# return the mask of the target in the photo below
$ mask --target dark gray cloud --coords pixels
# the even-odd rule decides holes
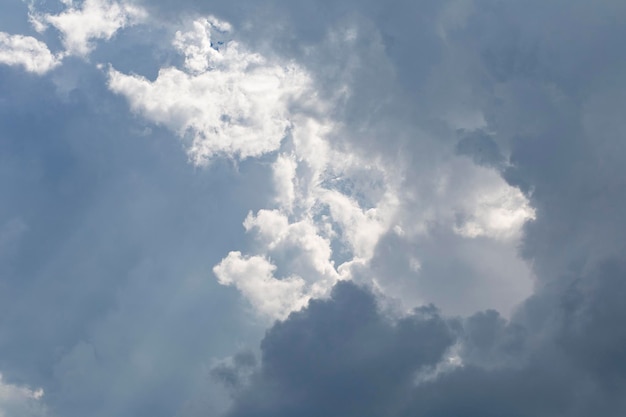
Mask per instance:
[[[537,312],[535,304],[538,296],[532,297],[521,310],[525,313],[542,313],[541,324],[518,320],[507,322],[494,310],[476,314],[462,321],[442,318],[434,307],[419,308],[411,315],[395,322],[380,312],[371,293],[350,283],[339,283],[329,301],[312,301],[308,308],[275,325],[267,334],[262,344],[262,363],[247,388],[234,394],[235,404],[228,416],[288,416],[292,415],[369,416],[555,416],[584,416],[598,413],[609,416],[621,416],[626,410],[623,394],[626,387],[624,347],[626,336],[620,323],[626,312],[623,306],[625,264],[608,262],[555,299],[548,311]],[[454,352],[463,360],[463,366],[443,365]]]
[[[337,284],[329,300],[311,302],[306,310],[292,314],[286,321],[278,323],[268,332],[261,345],[263,363],[247,389],[236,394],[236,404],[229,416],[338,415],[358,415],[363,416],[388,415],[406,401],[419,372],[427,369],[437,363],[454,341],[454,326],[442,319],[434,307],[425,307],[415,311],[412,315],[394,322],[382,315],[378,310],[374,296],[366,290],[348,282]]]

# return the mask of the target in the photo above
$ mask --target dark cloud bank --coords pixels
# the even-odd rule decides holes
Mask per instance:
[[[276,324],[267,334],[262,344],[262,365],[246,388],[235,393],[235,404],[229,416],[449,416],[584,416],[593,415],[620,416],[625,412],[626,338],[623,323],[626,312],[623,302],[626,292],[624,263],[607,261],[588,275],[581,277],[559,296],[534,296],[522,308],[519,315],[534,315],[534,321],[517,318],[508,324],[494,311],[481,312],[464,320],[442,318],[432,306],[418,310],[412,315],[394,322],[378,312],[373,294],[350,283],[338,284],[329,301],[313,301],[307,310],[294,314],[285,322]],[[460,343],[460,353],[465,365],[433,373],[435,365],[446,356],[456,343]],[[430,374],[432,378],[419,378]]]
[[[624,110],[626,106],[626,56],[619,45],[626,35],[626,28],[618,22],[626,16],[626,8],[622,2],[484,2],[472,2],[464,22],[448,32],[447,44],[424,42],[420,35],[424,27],[407,29],[401,40],[392,41],[391,29],[380,24],[388,57],[397,65],[396,81],[437,104],[437,94],[427,91],[424,79],[432,79],[452,66],[460,67],[462,82],[472,85],[468,98],[485,115],[486,127],[478,131],[461,132],[456,151],[501,172],[509,184],[521,188],[537,211],[537,219],[526,226],[520,253],[532,264],[537,277],[535,291],[507,322],[494,311],[481,312],[464,319],[445,318],[430,307],[395,322],[381,313],[369,291],[344,282],[336,287],[330,300],[311,302],[310,306],[269,330],[261,346],[261,363],[247,385],[234,391],[234,404],[228,416],[453,416],[457,417],[618,416],[626,415],[626,218],[626,158]],[[464,366],[443,369],[434,377],[434,366],[446,357],[456,346]],[[406,4],[398,2],[396,11],[390,6],[387,16],[412,11]],[[434,16],[444,8],[424,1],[422,9]],[[409,97],[418,109],[428,104]],[[362,147],[390,146],[386,144],[366,143]]]
[[[518,319],[508,323],[494,311],[481,312],[466,319],[446,319],[432,306],[418,309],[410,316],[394,321],[378,311],[374,297],[370,292],[351,283],[338,283],[328,301],[312,301],[307,309],[274,326],[267,334],[262,344],[262,363],[245,387],[236,387],[234,394],[235,403],[228,416],[457,416],[583,416],[594,415],[621,416],[625,410],[625,352],[626,333],[621,324],[626,311],[622,304],[626,291],[623,281],[624,265],[608,263],[583,280],[594,281],[594,289],[588,293],[575,286],[549,306],[544,305],[540,325],[522,324]],[[445,362],[456,346],[465,364],[436,367],[441,361]],[[229,381],[236,377],[240,367],[236,366],[215,376]],[[546,302],[534,297],[521,310],[537,314],[535,305]]]

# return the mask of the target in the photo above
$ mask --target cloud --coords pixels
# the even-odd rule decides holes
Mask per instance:
[[[61,59],[53,54],[48,48],[46,44],[30,36],[16,35],[11,35],[4,32],[0,32],[0,63],[6,65],[23,67],[26,71],[41,75],[50,71],[60,65]]]
[[[204,164],[222,155],[241,160],[279,151],[272,166],[276,188],[275,205],[248,216],[244,224],[248,231],[258,233],[260,245],[255,256],[244,256],[234,251],[215,270],[221,283],[237,286],[264,315],[273,313],[279,318],[304,305],[310,296],[325,296],[339,277],[348,275],[335,269],[331,240],[340,240],[350,253],[350,262],[364,263],[371,257],[378,238],[389,225],[395,204],[394,190],[387,190],[385,170],[373,161],[330,147],[327,136],[335,129],[333,121],[327,119],[328,104],[316,98],[309,75],[297,66],[273,61],[256,53],[249,52],[235,41],[212,41],[214,32],[223,37],[231,26],[212,17],[192,21],[190,31],[176,33],[173,44],[184,58],[183,70],[173,67],[162,68],[154,83],[138,76],[123,74],[113,69],[109,69],[109,89],[128,98],[132,109],[155,123],[164,125],[187,141],[190,158],[194,164]],[[232,266],[238,264],[265,265],[254,286]],[[265,289],[278,288],[285,305],[265,305]],[[289,281],[273,278],[273,269],[279,269]],[[360,192],[368,201],[358,202],[355,194]],[[269,269],[269,257],[280,263]],[[345,176],[351,189],[342,190]],[[380,183],[372,188],[372,180]]]
[[[257,364],[257,360],[253,353],[249,351],[243,351],[236,354],[232,357],[227,358],[220,361],[211,368],[211,376],[215,378],[227,386],[230,390],[237,390],[246,386],[252,373],[255,369]]]
[[[74,76],[75,88],[59,95],[53,77],[33,77],[23,71],[0,67],[0,124],[3,136],[0,169],[0,192],[4,201],[0,208],[0,317],[0,367],[5,383],[45,390],[43,400],[52,416],[157,416],[218,414],[229,398],[209,377],[214,360],[229,356],[241,346],[254,346],[264,329],[250,320],[234,291],[218,284],[210,271],[232,247],[239,248],[245,236],[241,223],[251,207],[262,207],[270,198],[272,171],[263,165],[241,162],[236,169],[221,160],[200,171],[189,164],[184,150],[171,133],[143,122],[129,113],[123,99],[108,92],[102,72],[82,60],[70,60],[53,75]],[[6,417],[24,415],[16,411]]]
[[[373,255],[378,239],[391,227],[397,204],[394,190],[386,180],[386,171],[374,162],[330,147],[325,136],[332,128],[330,123],[325,126],[315,119],[296,117],[290,136],[272,166],[276,191],[276,197],[271,209],[260,209],[256,214],[250,213],[244,221],[245,230],[256,238],[253,252],[273,260],[280,275],[287,277],[298,276],[302,285],[298,288],[297,303],[290,302],[291,307],[274,318],[284,318],[289,312],[301,308],[310,297],[325,297],[337,280],[353,278],[351,270],[354,266],[367,264]],[[241,290],[248,298],[263,299],[267,297],[264,291],[256,291],[254,296],[246,289]],[[237,280],[220,281],[237,284]]]
[[[466,155],[472,158],[475,163],[479,165],[489,166],[498,169],[502,169],[505,164],[505,158],[502,154],[496,142],[490,136],[487,132],[478,129],[469,132],[463,136],[457,144],[456,149],[459,154]]]
[[[173,45],[185,56],[184,69],[172,67],[162,68],[156,80],[152,82],[142,77],[123,74],[111,68],[108,73],[111,90],[126,97],[133,110],[155,123],[166,126],[183,138],[190,136],[189,154],[194,164],[203,164],[217,156],[237,158],[257,157],[278,149],[290,125],[289,108],[292,102],[310,92],[309,79],[306,73],[294,64],[273,62],[258,54],[247,51],[234,41],[227,42],[221,45],[211,43],[210,29],[227,30],[227,24],[211,19],[193,21],[189,32],[177,32]]]
[[[248,216],[244,223],[246,230],[257,238],[253,254],[271,258],[281,276],[297,275],[308,283],[303,289],[308,296],[324,296],[338,279],[355,278],[354,267],[360,270],[357,275],[361,280],[365,275],[360,272],[369,265],[382,238],[393,230],[401,230],[405,239],[428,238],[429,224],[440,224],[467,238],[482,236],[498,240],[506,240],[514,248],[523,224],[535,215],[525,196],[500,178],[497,172],[475,166],[451,155],[438,166],[427,167],[437,172],[439,184],[425,183],[418,190],[426,194],[417,198],[413,191],[406,193],[406,175],[413,169],[402,164],[395,165],[376,151],[369,155],[361,153],[361,145],[344,139],[353,137],[352,127],[328,116],[331,111],[339,113],[344,105],[340,104],[347,96],[352,103],[351,91],[359,86],[350,86],[346,93],[328,100],[320,98],[315,111],[301,112],[296,106],[290,115],[291,128],[281,144],[280,151],[273,164],[275,189],[275,204]],[[522,300],[530,292],[520,284],[505,303],[511,305]],[[347,49],[354,38],[347,36],[343,41]],[[408,305],[416,305],[419,298],[407,299]],[[518,276],[527,280],[530,274],[525,270]],[[432,175],[433,171],[425,169],[422,176]],[[478,308],[494,306],[479,304]],[[381,138],[389,134],[381,131]],[[255,297],[262,298],[262,292]]]
[[[415,311],[412,315],[393,321],[381,314],[371,293],[349,282],[343,282],[336,285],[329,299],[324,301],[313,300],[305,310],[291,314],[287,320],[276,324],[267,334],[261,345],[262,365],[251,378],[251,383],[246,389],[235,394],[235,406],[227,415],[231,416],[336,415],[394,415],[393,410],[401,406],[410,392],[417,374],[437,363],[454,341],[453,329],[434,308],[426,307]]]
[[[189,2],[175,1],[183,28],[147,20],[142,45],[131,36],[108,45],[116,51],[104,76],[85,60],[73,60],[71,70],[60,66],[53,77],[74,81],[61,99],[47,78],[31,80],[5,69],[0,79],[3,138],[1,193],[9,203],[0,208],[0,243],[12,249],[2,254],[0,368],[9,381],[27,381],[46,390],[46,401],[65,414],[137,415],[218,414],[225,401],[206,378],[213,374],[233,388],[233,415],[473,415],[620,416],[624,414],[623,295],[625,229],[623,118],[626,61],[621,53],[624,7],[621,2],[477,2],[469,0],[380,3],[280,1],[240,5]],[[116,32],[137,22],[123,3],[87,1],[38,21],[57,27],[69,53],[86,57],[100,40],[111,40]],[[262,316],[281,320],[270,329],[261,347],[261,363],[232,354],[261,333],[261,324],[249,331],[239,314],[236,291]],[[157,45],[144,54],[163,68],[139,77],[137,48]],[[343,280],[349,279],[370,285],[399,319],[377,309],[372,294]],[[169,131],[180,137],[193,166],[186,164]],[[417,304],[437,303],[443,314],[429,307],[407,314]],[[173,6],[165,0],[149,6],[151,10]],[[138,119],[126,115],[125,100]],[[218,280],[207,279],[212,268]]]
[[[174,47],[185,56],[185,68],[194,73],[201,73],[205,72],[221,61],[229,58],[219,51],[219,45],[223,46],[225,42],[216,41],[215,46],[211,38],[211,30],[215,31],[219,33],[229,32],[233,29],[230,24],[219,20],[212,16],[210,16],[204,19],[200,19],[192,22],[193,29],[187,32],[177,31],[173,43]],[[241,59],[241,66],[246,66],[246,58]]]
[[[64,2],[65,10],[58,14],[51,14],[41,13],[31,7],[30,19],[37,31],[41,32],[45,30],[47,26],[51,25],[60,32],[66,55],[87,56],[95,47],[95,40],[110,40],[118,30],[142,21],[146,16],[145,10],[126,1],[106,0],[84,0],[79,6],[75,6],[73,1]]]
[[[536,275],[534,293],[512,313],[509,322],[495,311],[482,312],[464,319],[457,343],[460,365],[430,378],[422,378],[409,388],[396,383],[380,384],[377,393],[394,392],[393,401],[348,389],[326,392],[308,403],[306,393],[318,394],[318,389],[343,378],[335,373],[302,372],[302,362],[286,355],[278,366],[272,358],[265,359],[249,392],[238,397],[231,415],[275,415],[307,414],[447,416],[508,415],[585,416],[595,414],[620,416],[626,408],[623,398],[626,378],[623,353],[624,333],[617,323],[623,320],[624,262],[623,216],[624,208],[623,165],[624,151],[619,130],[624,124],[618,114],[624,100],[622,90],[625,61],[617,44],[624,31],[613,16],[625,13],[623,5],[611,2],[598,9],[581,2],[548,5],[544,3],[479,4],[474,2],[445,3],[446,15],[455,17],[437,29],[445,32],[443,43],[398,47],[402,39],[388,39],[389,55],[399,70],[399,82],[420,92],[408,101],[443,125],[416,115],[423,128],[450,140],[450,148],[480,163],[495,181],[490,182],[489,175],[472,177],[478,171],[447,164],[437,165],[444,178],[432,189],[448,191],[450,199],[437,200],[462,203],[456,212],[480,220],[480,229],[496,234],[497,215],[489,213],[488,183],[512,197],[510,211],[505,203],[498,208],[510,213],[519,209],[528,222],[520,221],[522,253]],[[439,275],[429,268],[426,244],[441,245],[441,264],[451,264],[464,255],[485,247],[487,242],[460,216],[459,236],[451,237],[445,226],[427,228],[431,241],[417,236],[406,240],[405,223],[384,238],[372,263],[381,268],[381,283],[393,280],[393,264],[401,260],[410,268],[411,253],[419,253],[417,272],[427,280],[454,283],[454,300],[462,305],[476,282],[472,276],[467,290],[458,283],[473,271],[464,264]],[[458,143],[458,117],[436,116],[455,93],[428,89],[447,85],[461,85],[484,118]],[[315,324],[298,322],[297,313],[274,329],[293,329],[285,338],[301,358],[317,358],[319,346],[299,348],[305,334],[317,336]],[[346,365],[376,338],[352,345],[345,355],[340,348],[352,340],[351,333],[326,344],[336,355],[315,368],[343,369],[334,360]],[[417,167],[407,170],[404,192],[425,192],[418,182],[425,171]],[[365,378],[344,376],[351,383],[374,384],[394,369],[390,365]],[[429,163],[415,155],[427,141],[406,144],[405,151],[424,166]],[[361,144],[370,152],[383,152],[390,144],[389,139]],[[471,238],[472,244],[457,253],[454,248],[460,238]],[[437,51],[432,61],[410,50]],[[303,396],[278,396],[294,385]],[[424,25],[405,38],[414,41],[429,25]],[[479,258],[482,265],[496,265],[494,251],[489,258]],[[499,271],[511,277],[517,273],[509,263]],[[372,364],[356,366],[359,371],[386,363],[380,358]],[[404,212],[419,214],[419,199]],[[427,156],[436,159],[442,149],[433,146]],[[423,77],[414,75],[426,66],[433,70]],[[272,347],[274,332],[269,331],[265,344]],[[332,313],[334,306],[315,307]],[[342,409],[341,404],[354,404],[354,409]],[[410,31],[409,27],[400,25],[395,31]],[[453,190],[457,183],[467,194]],[[308,407],[299,413],[300,403]]]
[[[22,416],[27,417],[44,417],[48,415],[45,405],[42,401],[44,393],[42,389],[33,390],[27,387],[7,383],[3,381],[2,374],[0,374],[0,417]]]
[[[224,285],[235,285],[259,312],[270,317],[284,318],[292,311],[300,309],[308,300],[303,293],[304,282],[300,277],[294,276],[279,280],[274,277],[273,272],[277,268],[264,258],[257,256],[245,258],[238,252],[230,252],[213,270],[219,282]]]
[[[608,262],[587,276],[580,277],[580,284],[561,296],[543,315],[550,324],[516,320],[508,322],[493,310],[475,314],[462,321],[442,318],[434,307],[423,307],[397,320],[378,310],[373,294],[348,282],[338,283],[327,301],[311,301],[307,308],[274,325],[261,344],[262,360],[247,386],[234,392],[234,404],[227,416],[265,416],[338,414],[346,416],[406,416],[436,416],[515,415],[585,416],[597,410],[612,417],[622,414],[626,406],[622,394],[625,387],[622,347],[625,335],[618,323],[624,312],[620,302],[625,286],[620,278],[626,270],[623,263]],[[537,313],[535,300],[532,296],[521,311],[530,314]]]

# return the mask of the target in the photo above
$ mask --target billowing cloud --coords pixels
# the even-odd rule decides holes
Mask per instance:
[[[382,272],[380,281],[390,280],[400,259],[418,280],[439,278],[455,285],[452,303],[463,304],[470,293],[458,283],[473,272],[466,264],[436,275],[429,255],[428,245],[441,245],[439,256],[452,266],[458,258],[493,244],[487,237],[512,238],[500,233],[497,225],[523,223],[521,248],[536,277],[533,294],[506,319],[494,311],[481,312],[462,320],[456,341],[457,365],[428,378],[417,378],[410,387],[392,382],[377,388],[376,393],[385,394],[390,385],[395,385],[388,399],[363,394],[355,389],[336,390],[307,402],[306,395],[337,380],[360,381],[362,388],[381,380],[394,368],[390,365],[365,378],[349,378],[353,368],[343,374],[306,372],[305,362],[286,355],[280,363],[265,357],[249,390],[237,394],[232,416],[315,414],[417,416],[536,415],[555,416],[622,415],[625,411],[624,333],[617,323],[624,319],[623,299],[625,270],[623,228],[624,190],[622,185],[624,152],[618,126],[624,125],[618,115],[624,98],[617,86],[624,85],[624,58],[618,46],[624,30],[614,18],[626,12],[622,5],[610,2],[598,8],[580,2],[563,4],[450,2],[442,5],[442,20],[434,19],[437,36],[408,46],[397,33],[413,41],[430,27],[397,26],[386,31],[389,56],[394,60],[402,85],[416,87],[408,100],[422,111],[418,123],[443,140],[447,138],[457,153],[485,168],[485,175],[471,187],[474,170],[438,163],[440,177],[427,176],[436,192],[458,185],[469,193],[450,193],[447,201],[456,203],[454,208],[437,208],[435,213],[456,213],[458,223],[452,235],[441,221],[447,216],[433,215],[423,237],[406,238],[405,227],[394,228],[379,244],[372,264]],[[307,335],[317,335],[315,325],[298,323],[303,310],[269,332],[262,348],[275,344],[274,333],[287,328],[293,331],[282,340],[290,340],[299,358],[316,358],[320,348],[298,343]],[[348,353],[325,359],[325,364],[350,364],[374,338],[364,337],[362,343],[352,343]],[[449,113],[441,112],[450,98],[464,98],[482,115],[471,122],[461,116],[464,105],[453,102]],[[425,171],[416,165],[404,173],[412,182],[404,183],[403,192],[425,192],[418,182]],[[414,160],[429,164],[414,153],[422,150],[427,141],[415,141],[404,148]],[[385,152],[390,143],[373,140],[361,145],[370,152]],[[293,385],[304,395],[296,402],[278,395]],[[334,305],[312,305],[311,311],[324,310],[319,316],[335,311]],[[353,339],[350,333],[327,345],[341,347]],[[406,213],[424,214],[414,207],[425,208],[416,197]],[[386,361],[379,359],[355,369],[372,369]],[[482,265],[497,265],[493,257],[479,259]],[[437,158],[442,148],[430,147],[430,157]],[[472,244],[457,252],[455,245],[468,240]],[[500,272],[513,277],[518,271],[504,267]],[[421,4],[426,14],[441,10]],[[447,84],[463,87],[451,92],[442,87]],[[490,208],[491,199],[502,202],[495,211]],[[428,338],[430,333],[422,329],[414,336]],[[425,60],[419,50],[429,53],[433,60]],[[354,404],[354,409],[342,409],[341,404]],[[397,12],[410,15],[408,5]],[[484,192],[476,196],[471,190],[483,188]],[[480,287],[471,285],[467,289],[480,291]]]
[[[239,274],[230,276],[232,260],[249,263],[263,258],[268,267],[259,276],[260,282],[279,288],[286,306],[301,307],[308,298],[326,295],[337,280],[354,278],[354,268],[367,268],[382,237],[394,230],[407,239],[428,235],[429,224],[440,224],[469,240],[483,235],[489,239],[506,240],[514,246],[522,226],[535,215],[524,195],[501,179],[496,171],[476,166],[455,155],[452,148],[435,144],[442,165],[426,164],[423,176],[437,175],[435,183],[427,181],[407,194],[403,190],[414,169],[404,159],[394,166],[385,155],[361,153],[353,129],[364,129],[357,124],[347,124],[333,115],[343,111],[361,96],[352,75],[342,74],[341,89],[331,96],[314,93],[315,81],[305,69],[283,59],[266,57],[233,40],[232,25],[210,16],[189,22],[187,31],[176,31],[172,43],[183,60],[181,67],[163,67],[154,81],[135,75],[126,75],[112,68],[108,72],[110,90],[126,97],[134,111],[152,122],[167,127],[183,139],[192,162],[201,166],[221,155],[240,160],[272,154],[275,190],[273,204],[248,216],[244,223],[246,230],[258,238],[250,256],[233,251],[217,269],[220,282],[240,288],[246,297],[266,315],[272,310],[281,318],[291,310],[263,304],[265,286],[249,286]],[[358,40],[358,31],[349,30],[342,33],[332,34],[327,41],[332,47],[350,51]],[[382,130],[373,132],[375,140],[388,134]],[[514,297],[519,302],[528,292],[518,292]],[[381,54],[377,48],[366,53]],[[293,288],[295,293],[289,296],[287,288]],[[375,58],[384,61],[386,57],[382,55]],[[407,299],[409,306],[417,301]],[[366,119],[360,123],[375,123]]]
[[[337,285],[327,301],[312,301],[306,309],[291,315],[286,321],[276,324],[267,334],[261,345],[262,363],[246,388],[235,393],[236,405],[227,415],[232,416],[342,415],[346,416],[367,415],[396,415],[395,410],[400,409],[409,396],[413,386],[420,373],[426,372],[442,359],[455,340],[453,323],[449,323],[440,317],[436,309],[428,307],[417,310],[411,315],[395,321],[380,313],[372,294],[350,283],[345,282]]]
[[[235,285],[258,311],[271,317],[285,318],[292,310],[297,310],[304,306],[308,300],[303,293],[304,281],[298,277],[290,277],[280,280],[275,279],[273,275],[276,267],[267,260],[258,256],[243,258],[240,252],[232,252],[215,267],[214,271],[220,283],[224,285]]]
[[[109,69],[109,86],[111,90],[126,97],[132,109],[150,120],[167,127],[183,138],[190,136],[189,154],[194,163],[201,164],[219,155],[242,158],[261,155],[277,150],[290,125],[289,108],[292,102],[311,92],[307,74],[293,64],[272,62],[258,54],[247,51],[233,41],[224,43],[211,41],[211,29],[223,31],[228,29],[228,25],[212,18],[192,22],[189,32],[177,32],[173,45],[185,56],[184,68],[169,67],[160,69],[157,79],[153,82],[139,76],[122,74],[114,69]]]
[[[16,35],[11,35],[4,32],[0,32],[0,64],[15,66],[20,66],[27,71],[40,75],[49,72],[60,64],[61,59],[50,51],[46,44],[30,36]]]
[[[625,335],[614,318],[620,316],[623,309],[618,301],[624,294],[624,286],[619,277],[624,273],[624,265],[609,262],[581,279],[581,284],[560,298],[560,303],[543,312],[549,324],[515,319],[509,323],[493,310],[476,314],[462,321],[442,318],[434,307],[425,307],[399,319],[391,319],[377,308],[372,294],[349,283],[338,283],[327,301],[312,301],[308,307],[270,329],[261,345],[261,363],[245,387],[238,386],[232,393],[235,402],[227,416],[343,415],[348,416],[428,416],[512,415],[583,416],[600,410],[603,415],[619,416],[626,407],[622,394],[625,387],[622,346]],[[536,313],[536,300],[531,299],[522,310],[526,315]],[[240,367],[231,367],[234,374]]]
[[[145,2],[71,1],[31,5],[31,21],[39,36],[4,35],[2,62],[25,71],[0,67],[1,188],[0,231],[0,368],[12,397],[65,416],[180,416],[223,415],[230,391],[233,415],[348,415],[430,416],[465,415],[622,416],[626,408],[623,323],[625,222],[623,120],[626,60],[621,52],[626,9],[620,1],[507,2],[462,0],[383,3],[351,0],[200,3],[194,0]],[[278,319],[265,335],[257,363],[253,350],[269,320]],[[66,55],[91,56],[103,65],[96,67],[87,59],[60,59]],[[50,73],[50,77],[26,77],[22,72]]]
[[[139,7],[127,1],[107,0],[85,0],[75,5],[73,0],[63,1],[65,10],[58,14],[51,14],[41,13],[33,8],[30,19],[36,30],[42,32],[50,25],[60,32],[66,55],[75,55],[85,57],[94,49],[96,40],[110,40],[117,31],[127,26],[135,24],[146,17],[146,13]]]

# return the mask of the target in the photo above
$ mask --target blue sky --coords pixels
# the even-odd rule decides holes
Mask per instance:
[[[7,0],[0,11],[0,417],[147,416],[180,417],[211,416],[621,416],[625,413],[626,366],[623,298],[626,294],[624,120],[626,59],[622,51],[626,6],[622,2],[457,0],[435,1],[273,1]]]

